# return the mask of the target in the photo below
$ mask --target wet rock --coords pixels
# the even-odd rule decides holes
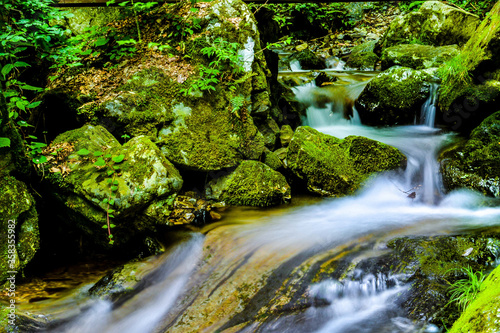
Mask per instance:
[[[382,69],[384,70],[393,66],[400,66],[412,68],[417,70],[426,68],[439,67],[441,64],[457,55],[459,52],[457,45],[452,45],[437,47],[427,45],[411,44],[403,44],[391,47],[390,47],[383,50],[382,55]]]
[[[418,71],[409,68],[399,67],[393,67],[371,80],[361,94],[355,104],[363,123],[369,125],[381,126],[394,125],[406,125],[413,124],[415,120],[419,117],[422,105],[428,97],[430,92],[430,82],[433,80],[430,74],[424,70]]]
[[[372,40],[359,45],[353,48],[349,57],[346,63],[346,67],[355,68],[363,70],[373,70],[379,58],[374,51],[378,41]]]
[[[404,274],[406,280],[412,284],[410,288],[403,296],[403,305],[409,312],[410,318],[424,320],[440,325],[444,322],[448,327],[457,317],[458,312],[455,304],[449,302],[449,284],[464,277],[461,269],[468,266],[474,271],[483,271],[492,264],[500,244],[497,239],[479,235],[467,236],[404,237],[392,240],[388,244],[389,248],[393,249],[392,253],[388,255],[389,261],[379,262],[379,267],[392,267],[392,274]]]
[[[473,94],[475,86],[482,85],[487,79],[499,80],[500,59],[496,56],[500,50],[500,2],[497,2],[490,12],[480,25],[455,59],[441,67],[438,73],[443,78],[438,101],[441,109],[446,112],[451,113],[458,113],[461,111],[452,109],[465,108],[462,117],[467,119],[471,112],[467,105],[460,105],[462,96]]]
[[[473,129],[480,125],[483,120],[498,110],[498,102],[500,98],[500,81],[494,80],[487,80],[479,84],[472,84],[465,89],[454,94],[455,99],[447,110],[437,114],[436,121],[438,125],[460,133],[468,137]]]
[[[273,169],[274,170],[278,170],[284,167],[284,166],[281,159],[280,159],[276,153],[268,150],[267,149],[264,153],[262,162]]]
[[[282,161],[284,161],[286,157],[287,153],[287,148],[283,147],[274,151],[274,152],[278,158]]]
[[[297,177],[303,181],[309,191],[326,196],[340,196],[352,193],[359,188],[362,184],[372,173],[395,169],[405,165],[406,158],[395,148],[364,137],[350,136],[342,140],[305,126],[297,128],[288,148],[285,164]]]
[[[65,17],[65,22],[60,22],[65,26],[75,35],[81,35],[87,32],[89,28],[95,28],[102,27],[115,20],[119,19],[121,13],[120,8],[114,7],[77,8],[72,8],[70,7],[65,10],[72,14]]]
[[[267,119],[259,124],[258,128],[261,134],[262,133],[264,139],[264,143],[266,147],[273,150],[276,145],[277,138],[280,130],[278,125],[274,119],[270,118],[271,119]]]
[[[212,207],[211,203],[195,196],[180,195],[182,196],[177,196],[173,204],[173,208],[172,212],[168,218],[168,225],[190,225],[201,226],[212,221]]]
[[[0,192],[2,196],[0,200],[0,227],[4,230],[0,234],[0,285],[3,285],[10,276],[9,271],[21,272],[26,267],[36,254],[40,247],[40,239],[38,223],[38,217],[33,196],[29,192],[26,184],[8,175],[0,175]]]
[[[280,138],[281,146],[283,147],[287,147],[289,144],[293,136],[293,132],[292,128],[288,125],[283,125],[280,130]]]
[[[497,301],[500,299],[500,267],[498,267],[492,271],[481,285],[481,289],[474,300],[460,316],[448,332],[453,333],[490,333],[497,332],[500,324],[498,320],[498,314],[500,311],[500,302]]]
[[[264,207],[281,204],[290,200],[291,196],[291,192],[290,187],[286,181],[285,177],[268,166],[263,163],[255,161],[243,161],[233,172],[212,181],[206,186],[206,197],[210,199],[221,201],[231,205],[239,205]]]
[[[336,76],[328,75],[328,74],[324,72],[320,72],[314,81],[316,85],[316,86],[320,87],[324,85],[328,85],[333,83],[334,82],[338,81],[338,77]]]
[[[111,198],[110,179],[117,188],[114,195],[113,214],[118,222],[116,230],[119,240],[125,242],[140,231],[155,229],[153,224],[143,223],[141,219],[136,221],[135,216],[142,214],[142,210],[155,200],[166,198],[179,191],[183,183],[178,171],[163,155],[157,146],[144,136],[135,137],[122,146],[110,133],[100,126],[87,125],[82,128],[60,134],[46,150],[51,173],[46,177],[57,192],[56,198],[70,210],[70,218],[86,235],[91,235],[96,239],[106,239],[101,227],[106,221],[106,211],[109,205],[103,200]],[[94,152],[102,154],[108,166],[94,166],[98,157],[94,157]],[[77,154],[83,149],[88,151],[87,155]],[[107,172],[113,169],[117,172],[112,175]],[[49,152],[59,152],[56,157]],[[112,158],[118,158],[116,163]]]
[[[382,47],[385,48],[399,44],[406,44],[417,41],[421,44],[425,44],[439,46],[457,44],[462,47],[472,35],[479,24],[479,19],[477,16],[464,11],[456,7],[451,6],[439,1],[426,1],[421,7],[419,11],[409,13],[394,19],[381,42]]]
[[[472,189],[493,197],[500,197],[500,120],[500,111],[485,119],[477,128],[473,130],[468,141],[457,145],[446,151],[440,156],[441,166],[441,170],[445,187],[449,190],[464,187]]]
[[[309,49],[304,50],[296,53],[289,59],[294,60],[298,60],[302,69],[306,70],[315,69],[324,69],[326,68],[326,64],[324,59],[315,54],[314,52]]]

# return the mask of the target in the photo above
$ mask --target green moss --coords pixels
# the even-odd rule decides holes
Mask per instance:
[[[393,67],[388,70],[380,74],[371,81],[363,91],[356,103],[356,107],[364,124],[371,125],[394,125],[413,124],[416,118],[420,113],[421,107],[429,95],[432,76],[424,70],[418,71],[409,68],[401,67]]]
[[[319,132],[309,127],[298,127],[291,141],[286,158],[286,165],[294,174],[305,181],[308,189],[313,192],[329,196],[338,196],[352,193],[360,187],[363,182],[374,172],[398,168],[405,163],[405,157],[397,149],[367,138],[350,136],[343,140]]]
[[[486,195],[500,197],[500,112],[497,112],[484,120],[471,134],[470,140],[464,143],[455,146],[442,154],[441,158],[442,171],[445,184],[448,189],[452,189],[462,187],[470,188],[481,192]]]
[[[479,26],[476,31],[463,48],[460,54],[456,56],[444,64],[437,73],[442,79],[442,84],[440,89],[439,102],[441,108],[447,110],[451,105],[455,99],[471,88],[472,82],[471,74],[482,62],[494,60],[498,51],[497,43],[498,37],[498,30],[500,27],[500,3],[497,2],[493,8]]]
[[[3,284],[8,276],[8,271],[21,271],[31,260],[40,247],[39,231],[38,226],[38,217],[35,208],[35,203],[25,184],[10,176],[4,176],[0,177],[0,191],[2,194],[0,201],[0,216],[2,216],[0,223],[0,227],[3,231],[0,235],[0,284]],[[12,223],[8,224],[10,220],[15,221],[14,234],[8,232]],[[15,249],[9,248],[10,241],[15,240]],[[15,238],[8,237],[15,234]]]
[[[254,161],[242,161],[235,171],[229,174],[211,182],[207,186],[207,197],[213,199],[223,201],[230,205],[253,206],[263,207],[275,205],[283,203],[289,200],[291,195],[290,187],[286,181],[285,177],[268,166],[260,162]]]
[[[415,44],[402,44],[396,46],[390,47],[383,50],[382,55],[382,68],[385,69],[397,65],[417,69],[421,69],[437,67],[459,53],[458,49],[456,45],[443,46],[439,47]]]
[[[489,333],[498,332],[500,325],[499,312],[500,314],[500,267],[498,267],[491,272],[483,283],[481,289],[476,298],[461,315],[449,331],[451,333]]]
[[[368,69],[374,69],[377,62],[379,58],[374,52],[377,41],[376,40],[372,41],[366,42],[353,48],[346,64],[347,66],[353,68]]]

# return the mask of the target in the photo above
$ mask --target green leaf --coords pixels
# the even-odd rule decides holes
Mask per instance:
[[[41,101],[36,101],[38,102],[34,102],[27,105],[26,108],[33,108],[38,107],[41,103]]]
[[[38,156],[32,159],[33,163],[37,164],[41,164],[47,162],[47,158],[44,156]]]
[[[119,184],[118,180],[114,180],[113,183],[115,185],[119,185]]]
[[[111,239],[114,237],[112,236],[114,235],[110,234],[107,236]]]
[[[102,45],[108,44],[106,43],[110,40],[108,38],[104,38],[102,37],[98,39],[97,40],[95,43],[95,47],[104,46]]]
[[[16,106],[20,109],[24,111],[25,111],[25,108],[28,103],[29,105],[29,102],[22,100],[20,100],[16,102]]]
[[[105,204],[108,203],[108,198],[106,198],[101,201]]]
[[[26,84],[22,85],[21,84],[20,88],[26,90],[38,91],[42,91],[44,89],[42,88],[33,86]]]
[[[107,229],[108,228],[107,224],[106,224],[102,226],[103,229]]]
[[[83,148],[84,149],[80,149],[77,153],[78,155],[85,156],[89,154],[90,153],[87,149]]]
[[[35,126],[31,125],[25,121],[18,121],[17,124],[21,127],[33,127]]]
[[[114,243],[113,239],[112,241],[111,239],[109,242],[110,245],[113,245]]]
[[[120,167],[115,165],[113,167],[114,170],[118,170]]]
[[[112,183],[112,179],[109,178],[106,180],[108,184],[111,184]]]
[[[98,167],[101,167],[106,165],[106,163],[102,157],[100,157],[95,163],[94,161],[94,165]]]
[[[115,228],[116,226],[117,225],[111,224],[110,223],[110,228]]]
[[[93,151],[93,156],[98,157],[103,155],[104,153],[99,151],[95,151],[94,153]]]
[[[108,176],[110,176],[116,172],[113,170],[108,170],[107,173]]]
[[[111,191],[115,192],[116,191],[118,190],[118,186],[113,185],[112,187],[111,185]]]
[[[4,65],[1,71],[2,76],[3,74],[4,79],[14,67],[13,64],[8,64]]]
[[[6,147],[10,147],[11,142],[9,138],[4,137],[0,137],[0,148]]]
[[[13,66],[16,67],[31,67],[31,65],[29,65],[29,64],[25,62],[18,61],[16,62],[15,62]]]
[[[114,218],[115,216],[111,214],[108,214],[109,218]]]
[[[114,199],[111,199],[109,202],[110,205],[114,205],[115,202]]]
[[[112,155],[111,154],[107,154],[103,157],[107,159],[108,159],[112,157]]]
[[[124,160],[125,156],[124,154],[119,154],[121,155],[112,157],[112,160],[116,163],[120,163]]]

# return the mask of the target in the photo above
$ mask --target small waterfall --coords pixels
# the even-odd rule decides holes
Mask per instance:
[[[438,91],[439,85],[433,82],[430,87],[430,93],[429,97],[423,105],[422,104],[420,119],[420,124],[430,127],[434,127],[436,111],[436,103],[438,95]]]

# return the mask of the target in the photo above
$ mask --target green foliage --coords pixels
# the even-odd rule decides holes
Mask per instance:
[[[229,80],[228,85],[232,91],[236,80],[234,77],[243,72],[242,62],[238,51],[240,47],[238,43],[231,43],[221,38],[216,38],[210,46],[205,47],[201,49],[201,54],[203,54],[209,62],[208,66],[201,64],[199,66],[199,79],[193,81],[189,87],[181,90],[184,95],[189,95],[199,91],[216,91],[216,85],[224,79],[225,72],[229,74],[234,80]]]
[[[460,54],[449,60],[444,65],[440,67],[437,74],[441,77],[442,81],[440,92],[439,103],[441,108],[445,109],[449,108],[452,102],[458,97],[472,87],[472,79],[471,74],[481,62],[489,57],[487,49],[488,45],[494,36],[494,32],[500,29],[500,5],[494,7],[492,11],[488,14],[488,19],[485,19],[477,29],[476,32],[469,40],[463,48]]]
[[[476,297],[481,288],[481,286],[486,277],[482,272],[474,272],[470,266],[467,267],[460,269],[467,277],[465,279],[461,279],[450,285],[449,290],[451,294],[451,298],[449,303],[455,302],[463,312],[467,307]]]
[[[83,148],[78,151],[77,154],[83,157],[87,157],[91,155],[98,158],[92,163],[96,168],[106,173],[106,181],[109,186],[109,193],[108,197],[102,200],[101,204],[105,206],[106,216],[106,223],[102,227],[103,229],[107,229],[108,233],[109,244],[111,245],[114,243],[113,236],[111,229],[115,228],[115,225],[110,222],[110,219],[116,217],[112,214],[117,211],[111,207],[115,204],[115,200],[117,196],[119,187],[119,182],[117,178],[120,174],[120,168],[119,164],[123,162],[125,158],[124,154],[117,155],[107,154],[101,151],[95,151],[91,154],[88,149]]]
[[[460,7],[461,8],[472,13],[477,15],[481,17],[484,17],[488,11],[492,8],[496,1],[488,0],[446,0],[450,3]]]
[[[299,15],[303,17],[312,25],[318,28],[317,30],[326,33],[352,26],[353,23],[350,19],[344,4],[338,3],[321,4],[309,3],[295,3],[293,4],[269,4],[265,6],[275,12],[274,13],[273,19],[278,23],[283,34],[287,35],[291,33],[295,35],[298,31],[292,31],[297,27],[293,27],[294,23],[294,18]],[[260,8],[260,5],[253,5],[253,8]]]
[[[399,7],[402,11],[406,12],[413,11],[417,11],[425,1],[412,1],[410,2],[401,2],[399,3]]]

